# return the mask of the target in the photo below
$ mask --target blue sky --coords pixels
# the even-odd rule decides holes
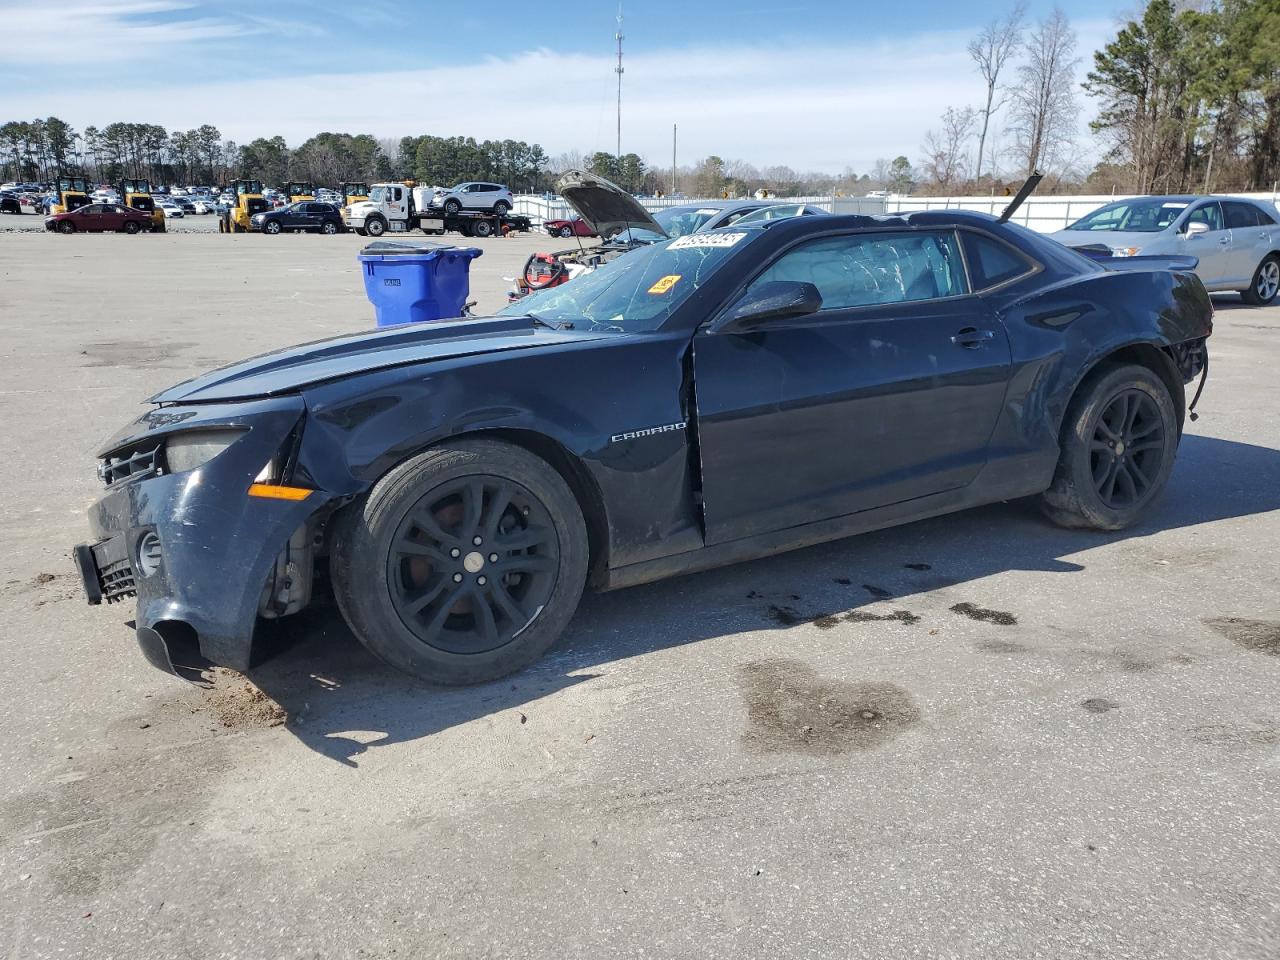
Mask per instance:
[[[157,122],[176,129],[210,121],[238,142],[279,132],[294,144],[323,128],[388,136],[423,133],[506,136],[540,142],[551,153],[614,148],[613,2],[526,2],[223,0],[201,3],[170,0],[0,0],[0,20],[8,37],[0,47],[0,120],[56,114],[79,127],[118,119]],[[767,0],[632,0],[626,3],[623,148],[669,163],[671,123],[681,124],[681,163],[710,152],[763,164],[782,163],[801,169],[867,169],[877,156],[916,155],[925,131],[948,105],[975,104],[982,92],[963,47],[984,21],[1008,8],[926,0],[898,4]],[[1061,4],[1080,34],[1080,54],[1086,64],[1094,48],[1112,34],[1123,3],[1077,0]],[[1032,2],[1031,18],[1047,13],[1051,3]],[[1093,109],[1082,97],[1082,125]]]

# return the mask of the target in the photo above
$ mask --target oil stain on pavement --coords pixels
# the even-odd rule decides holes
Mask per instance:
[[[1237,645],[1245,649],[1273,656],[1280,656],[1280,623],[1231,617],[1205,618],[1203,623]]]
[[[738,666],[736,681],[747,707],[747,727],[742,736],[743,745],[751,753],[794,753],[812,756],[834,756],[849,752],[877,749],[921,722],[922,713],[909,692],[893,684],[881,682],[852,683],[820,677],[809,665],[793,659],[768,659]]]
[[[969,602],[962,602],[949,607],[952,612],[966,616],[976,621],[1008,626],[1017,624],[1017,618],[1012,614],[1007,612],[979,607]]]

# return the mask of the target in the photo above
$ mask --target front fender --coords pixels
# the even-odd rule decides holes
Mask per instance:
[[[348,497],[361,494],[398,463],[448,438],[486,431],[511,431],[545,438],[562,449],[590,474],[606,513],[609,564],[631,563],[687,548],[691,537],[701,538],[692,492],[693,459],[685,362],[689,339],[684,333],[611,337],[554,347],[514,350],[382,370],[304,389],[308,418],[298,458],[298,482]],[[672,428],[661,432],[645,432],[656,427]]]

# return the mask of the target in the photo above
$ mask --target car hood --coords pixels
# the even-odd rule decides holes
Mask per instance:
[[[173,386],[149,398],[149,402],[160,404],[223,401],[273,396],[291,392],[306,386],[385,368],[516,350],[545,348],[617,335],[602,331],[554,330],[536,325],[528,316],[479,318],[409,324],[382,331],[348,335],[291,347],[226,366]]]
[[[1069,247],[1094,246],[1104,246],[1110,248],[1118,248],[1131,247],[1146,248],[1167,240],[1167,235],[1163,230],[1158,232],[1063,230],[1052,234],[1052,238]]]
[[[556,184],[556,192],[565,199],[602,240],[606,241],[629,229],[644,229],[665,237],[666,233],[638,201],[628,193],[609,181],[583,170],[573,169],[564,173]]]

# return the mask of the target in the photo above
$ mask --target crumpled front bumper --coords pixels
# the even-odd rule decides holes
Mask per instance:
[[[177,473],[150,472],[120,481],[88,510],[93,542],[73,549],[89,603],[120,600],[136,594],[136,633],[144,654],[152,664],[182,677],[211,663],[245,671],[252,663],[254,630],[264,585],[276,559],[294,532],[330,499],[319,490],[300,501],[249,497],[248,488],[267,462],[278,457],[305,413],[302,398],[294,396],[242,402],[155,408],[108,442],[103,453],[160,440],[167,434],[203,428],[242,427],[246,432],[211,460],[196,469]],[[181,638],[194,636],[194,643],[183,643]]]

